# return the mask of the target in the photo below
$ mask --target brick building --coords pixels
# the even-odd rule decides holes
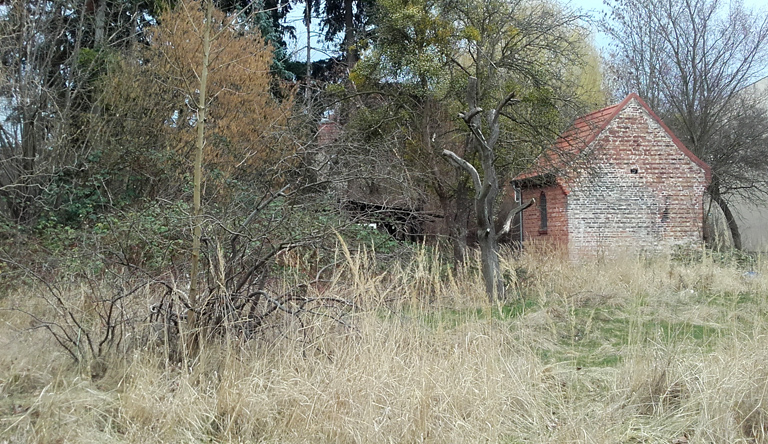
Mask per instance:
[[[545,240],[565,247],[572,258],[607,254],[613,256],[618,252],[661,251],[674,245],[698,243],[702,241],[704,218],[703,197],[711,176],[710,168],[688,150],[636,94],[631,94],[620,103],[581,117],[561,136],[551,150],[539,157],[532,168],[512,180],[517,196],[525,202],[534,197],[537,204],[522,212],[522,241]]]

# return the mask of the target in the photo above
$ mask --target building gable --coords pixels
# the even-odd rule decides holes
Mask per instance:
[[[541,156],[533,169],[515,178],[515,183],[522,188],[522,199],[537,198],[543,192],[547,194],[547,214],[563,214],[557,220],[567,225],[561,230],[542,230],[535,226],[542,211],[535,206],[523,212],[523,238],[528,240],[540,238],[566,245],[572,257],[599,254],[610,249],[659,250],[672,245],[702,241],[703,195],[711,175],[710,168],[686,148],[640,98],[632,94],[619,104],[587,115],[577,120],[558,140],[555,149],[572,151],[575,175],[560,174],[569,167],[562,163],[563,156]],[[561,208],[553,207],[548,194],[559,195],[558,190],[540,180],[545,176],[553,177],[562,192]],[[557,173],[544,173],[545,168],[559,168]]]
[[[712,180],[710,167],[691,152],[636,93],[631,93],[620,103],[585,115],[575,119],[568,129],[558,138],[551,149],[540,155],[529,169],[515,177],[514,181],[529,180],[547,174],[553,174],[560,177],[565,176],[573,164],[579,164],[581,156],[592,147],[595,141],[619,114],[631,103],[636,102],[648,115],[652,120],[656,122],[670,138],[676,147],[705,172],[708,181]]]

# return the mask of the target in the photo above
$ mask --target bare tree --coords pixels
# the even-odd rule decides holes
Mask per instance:
[[[500,125],[499,118],[506,107],[514,101],[515,93],[510,93],[499,102],[496,108],[487,112],[486,122],[490,130],[490,137],[486,138],[481,129],[481,114],[483,110],[477,106],[477,78],[469,77],[467,95],[468,111],[459,115],[470,129],[473,139],[477,144],[483,172],[482,179],[475,166],[448,150],[444,150],[443,154],[454,164],[469,174],[475,186],[475,212],[477,227],[477,239],[481,249],[482,269],[487,295],[491,301],[504,297],[504,287],[499,260],[498,239],[509,231],[512,220],[516,214],[534,204],[533,200],[510,211],[505,217],[502,229],[496,234],[493,217],[496,200],[499,190],[499,182],[494,161],[494,149],[500,137]]]
[[[506,233],[518,208],[502,216],[501,230],[497,234],[494,228],[501,179],[520,170],[553,142],[568,120],[582,110],[577,95],[579,80],[572,75],[583,63],[583,30],[580,25],[582,16],[571,10],[545,3],[490,0],[456,0],[447,2],[445,13],[446,20],[450,20],[463,43],[449,58],[456,71],[454,75],[468,78],[466,97],[467,111],[460,115],[469,131],[463,159],[448,149],[442,153],[470,176],[474,185],[474,199],[477,239],[481,250],[483,274],[489,300],[500,299],[505,296],[498,255],[498,238]],[[476,159],[480,162],[478,169],[471,162]],[[483,106],[490,108],[486,113]]]
[[[638,92],[665,121],[689,149],[711,166],[714,177],[707,192],[724,212],[736,248],[742,248],[738,226],[730,207],[731,198],[739,195],[754,198],[768,191],[768,183],[765,179],[768,168],[768,124],[755,122],[760,114],[749,96],[740,92],[764,74],[768,58],[768,13],[746,9],[741,2],[726,2],[722,0],[645,0],[637,1],[615,0],[611,4],[611,18],[603,23],[603,29],[614,38],[614,50],[610,56],[620,95],[634,91]]]
[[[7,207],[7,214],[17,223],[27,223],[34,219],[34,202],[56,171],[71,166],[71,154],[66,149],[69,144],[68,125],[83,94],[79,77],[78,54],[81,48],[82,32],[77,29],[80,11],[68,9],[67,5],[55,1],[39,0],[30,2],[14,1],[5,6],[0,19],[0,51],[2,59],[0,91],[0,174],[0,196]]]
[[[192,329],[198,328],[194,312],[198,308],[200,249],[202,233],[202,211],[201,204],[202,182],[202,165],[205,143],[205,133],[208,104],[208,75],[210,67],[210,61],[212,41],[212,28],[213,4],[212,0],[208,0],[204,2],[205,17],[202,24],[201,48],[202,58],[200,68],[197,108],[196,123],[196,135],[193,175],[193,234],[192,245],[189,300],[191,307],[188,311],[189,323]]]
[[[0,214],[20,224],[34,224],[41,213],[53,213],[67,200],[76,180],[88,175],[88,156],[98,150],[93,140],[97,131],[90,127],[93,114],[98,113],[97,100],[99,85],[107,68],[110,50],[128,47],[141,31],[141,25],[146,22],[146,6],[136,2],[116,2],[81,0],[35,0],[31,1],[11,0],[2,3],[0,10],[0,140]]]

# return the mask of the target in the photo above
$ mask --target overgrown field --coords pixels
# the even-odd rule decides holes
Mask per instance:
[[[228,337],[204,344],[197,360],[175,359],[171,348],[154,335],[148,318],[126,332],[121,345],[105,356],[97,378],[91,366],[73,365],[71,357],[47,334],[41,323],[57,317],[43,295],[49,290],[33,279],[0,299],[0,443],[133,443],[208,442],[331,443],[707,443],[768,442],[768,264],[760,258],[732,258],[699,251],[685,256],[572,263],[547,253],[505,254],[504,265],[512,299],[497,305],[484,301],[482,281],[474,266],[455,272],[433,251],[421,250],[407,260],[376,263],[372,254],[350,254],[326,285],[310,288],[317,296],[351,303],[347,306],[282,317],[255,339]],[[87,319],[89,307],[83,282],[73,279],[58,286],[77,316]],[[131,294],[131,303],[144,312],[157,296],[150,285]]]

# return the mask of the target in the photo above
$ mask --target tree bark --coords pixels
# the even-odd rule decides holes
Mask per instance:
[[[357,52],[355,48],[355,34],[354,21],[353,0],[344,0],[345,26],[344,48],[346,53],[348,69],[351,71],[357,63]]]
[[[466,258],[467,240],[469,216],[471,209],[470,191],[467,181],[462,178],[457,178],[457,186],[453,209],[454,212],[452,220],[448,221],[452,241],[454,261],[455,266],[459,266],[463,264]]]
[[[306,53],[306,83],[305,98],[307,101],[307,106],[309,106],[309,100],[311,96],[310,88],[311,82],[311,68],[312,64],[311,59],[311,12],[312,0],[306,0],[305,16],[307,37],[306,46],[307,44]]]
[[[10,200],[9,205],[13,219],[19,224],[25,224],[31,220],[31,205],[34,199],[36,192],[36,188],[34,187],[33,180],[37,172],[36,160],[38,152],[37,141],[38,133],[39,129],[37,123],[39,108],[34,105],[22,111],[21,150],[21,158],[16,170],[17,178],[19,187],[12,191],[14,198]]]
[[[99,0],[95,15],[94,38],[94,47],[98,48],[103,45],[106,32],[106,20],[107,0]]]
[[[194,166],[193,189],[193,232],[190,281],[188,321],[191,329],[197,328],[196,310],[198,310],[199,276],[199,270],[202,223],[201,196],[202,168],[203,151],[205,144],[205,127],[207,112],[207,88],[208,74],[211,46],[211,34],[213,6],[212,0],[206,0],[205,22],[203,26],[202,42],[203,46],[202,62],[200,74],[199,93],[197,107],[197,134]]]
[[[742,242],[738,225],[734,216],[726,200],[722,197],[717,179],[715,178],[710,186],[710,196],[721,209],[725,217],[732,239],[734,248],[738,250],[742,250]]]
[[[490,301],[504,299],[505,293],[499,259],[499,252],[495,229],[491,216],[493,206],[498,190],[487,178],[488,173],[486,172],[486,183],[480,195],[475,198],[475,207],[477,226],[477,239],[481,252],[482,270],[487,294]],[[496,180],[495,174],[493,174],[492,181]]]

